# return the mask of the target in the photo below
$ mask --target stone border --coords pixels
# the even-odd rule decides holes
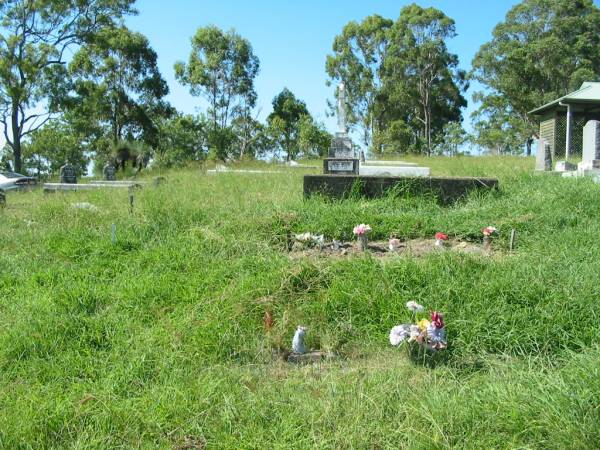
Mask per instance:
[[[383,196],[392,188],[415,195],[434,195],[441,203],[448,204],[466,196],[472,191],[481,189],[494,190],[499,188],[498,178],[452,177],[393,177],[346,175],[304,175],[304,197],[308,198],[315,194],[320,194],[332,198],[343,199],[353,192],[368,198],[375,198]]]

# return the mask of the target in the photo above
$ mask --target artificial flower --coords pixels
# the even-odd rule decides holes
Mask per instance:
[[[428,326],[429,328],[430,323],[431,322],[426,319],[422,319],[417,323],[418,327],[422,330],[426,330]]]
[[[447,241],[448,239],[448,235],[444,233],[440,232],[439,232],[435,234],[435,239],[441,241]]]
[[[401,324],[403,325],[394,326],[391,330],[389,336],[390,343],[394,346],[398,346],[402,342],[410,337],[410,324]]]
[[[423,338],[421,329],[416,325],[411,325],[410,327],[409,342],[418,341],[423,339],[421,338]]]
[[[371,231],[373,229],[369,226],[371,225],[363,224],[358,224],[360,225],[355,226],[353,230],[353,233],[358,236],[362,236],[365,235]]]
[[[414,301],[410,301],[406,303],[406,307],[410,310],[414,312],[420,312],[424,311],[424,307],[416,302]]]
[[[496,232],[497,230],[496,228],[492,226],[489,226],[482,229],[482,232],[484,236],[490,236]]]
[[[442,328],[444,327],[443,316],[442,314],[436,311],[432,311],[434,312],[431,312],[431,321],[433,325],[437,328]]]

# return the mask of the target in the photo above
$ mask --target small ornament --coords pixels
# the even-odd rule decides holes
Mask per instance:
[[[295,354],[302,354],[307,353],[307,349],[304,342],[304,338],[307,331],[307,328],[303,326],[298,326],[292,341],[292,352]]]

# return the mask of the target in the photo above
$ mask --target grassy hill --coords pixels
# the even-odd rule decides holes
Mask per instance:
[[[292,168],[281,174],[206,174],[199,170],[168,171],[166,184],[136,191],[134,212],[130,215],[126,191],[100,191],[45,195],[39,192],[8,195],[8,207],[0,212],[0,448],[6,448],[492,448],[594,448],[600,446],[600,328],[600,239],[600,187],[589,180],[531,176],[533,162],[524,158],[418,159],[440,175],[499,176],[501,191],[477,195],[446,208],[427,198],[390,197],[376,200],[355,199],[338,202],[302,198],[302,170]],[[439,252],[423,257],[290,258],[285,249],[286,233],[309,231],[351,241],[353,225],[364,222],[373,226],[373,239],[430,237],[441,230],[460,240],[479,242],[483,226],[494,225],[500,230],[494,257]],[[424,367],[408,359],[405,352],[388,344],[389,328],[408,319],[408,299],[445,313],[450,347],[435,367]],[[297,324],[309,326],[309,346],[334,351],[342,357],[331,363],[298,367],[272,359],[273,348],[288,347]],[[271,311],[276,325],[268,336],[263,329],[263,313]],[[518,230],[518,246],[512,254],[507,251],[509,231]],[[75,209],[73,202],[91,202],[98,210]],[[116,243],[111,242],[111,225],[116,224]]]

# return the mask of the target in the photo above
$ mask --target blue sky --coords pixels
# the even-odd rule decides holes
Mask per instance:
[[[126,19],[128,26],[146,35],[159,56],[159,67],[170,88],[169,100],[178,110],[189,113],[197,112],[203,104],[201,99],[190,96],[186,87],[178,84],[174,77],[173,65],[178,60],[187,61],[191,48],[190,39],[199,27],[213,24],[225,30],[233,28],[242,36],[250,41],[261,63],[261,68],[255,84],[258,95],[257,106],[262,120],[271,112],[271,99],[286,86],[307,104],[310,112],[319,120],[325,122],[330,131],[335,131],[335,119],[326,117],[327,99],[333,98],[333,87],[326,87],[325,58],[330,53],[334,37],[341,32],[344,25],[352,20],[359,21],[370,14],[378,14],[395,20],[403,6],[413,2],[385,0],[315,0],[293,1],[239,0],[173,0],[166,2],[155,0],[138,0],[136,5],[140,15]],[[508,10],[519,1],[507,0],[440,0],[416,2],[423,7],[434,6],[455,20],[458,36],[448,43],[450,50],[459,56],[461,67],[468,71],[472,59],[481,44],[489,40],[494,26],[504,18]],[[479,86],[472,86],[467,95],[469,106],[463,114],[467,128],[473,107],[471,95]]]

